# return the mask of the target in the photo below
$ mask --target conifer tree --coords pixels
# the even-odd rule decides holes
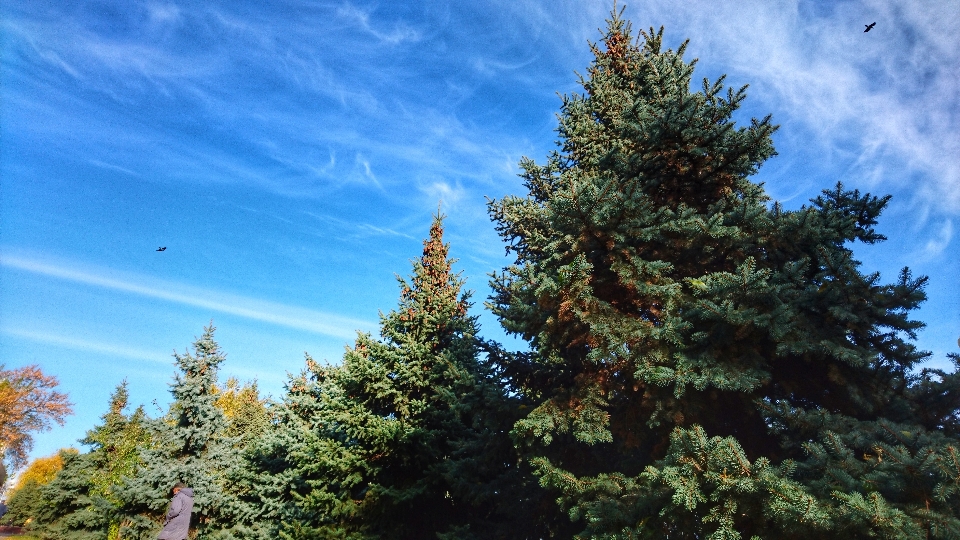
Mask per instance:
[[[215,388],[216,404],[223,412],[228,422],[226,434],[233,442],[236,459],[223,473],[221,480],[225,490],[230,495],[221,520],[224,538],[235,538],[272,540],[276,538],[277,523],[270,521],[277,516],[274,508],[278,494],[270,491],[270,487],[283,483],[277,472],[257,459],[259,448],[270,447],[274,430],[273,414],[270,409],[271,401],[260,397],[256,381],[242,384],[235,378],[229,378],[223,389]],[[282,456],[286,456],[286,449],[282,445],[275,450]]]
[[[111,396],[108,410],[102,417],[102,424],[91,429],[80,442],[91,447],[90,456],[92,465],[99,472],[93,480],[92,489],[93,494],[100,496],[115,504],[121,503],[114,491],[123,483],[125,478],[132,477],[140,463],[142,451],[150,446],[151,441],[147,423],[148,420],[142,406],[138,406],[129,416],[125,412],[129,404],[128,382],[124,379]]]
[[[100,540],[109,538],[111,519],[115,514],[115,509],[105,498],[91,494],[99,472],[92,462],[91,454],[64,453],[62,457],[63,461],[63,468],[51,482],[38,489],[38,510],[31,526],[33,533],[45,540]]]
[[[43,538],[58,539],[99,539],[116,540],[119,536],[120,513],[119,508],[122,502],[115,492],[135,471],[142,451],[149,445],[150,440],[144,410],[140,406],[129,415],[125,413],[129,398],[126,380],[111,395],[108,411],[102,416],[102,424],[91,429],[80,442],[90,447],[90,451],[83,454],[62,453],[63,468],[52,481],[39,491],[43,501],[42,510],[37,517],[35,527]]]
[[[79,453],[75,448],[62,449],[53,455],[33,459],[29,464],[17,477],[16,485],[12,488],[9,497],[8,513],[4,518],[4,524],[22,525],[29,524],[32,528],[46,503],[42,491],[47,485],[54,481],[62,470],[65,462],[68,458]]]
[[[174,354],[179,371],[170,389],[174,399],[166,416],[151,422],[151,444],[141,455],[142,465],[117,493],[124,501],[123,511],[127,518],[121,537],[149,538],[154,534],[169,502],[173,485],[182,480],[195,491],[192,528],[198,539],[215,537],[231,527],[230,511],[234,496],[223,488],[228,469],[239,461],[234,439],[227,435],[229,424],[223,412],[216,404],[217,370],[226,357],[214,339],[215,328],[211,324],[193,344],[193,353]]]
[[[42,505],[42,499],[40,495],[41,486],[34,479],[25,483],[21,487],[10,494],[7,500],[8,506],[8,510],[5,515],[0,518],[0,525],[22,526],[27,525],[35,519]]]
[[[908,341],[922,325],[908,317],[923,299],[925,278],[913,278],[906,268],[892,285],[861,272],[850,245],[884,240],[873,228],[888,200],[835,187],[796,211],[771,202],[750,176],[774,153],[770,117],[737,128],[731,117],[745,98],[745,88],[723,94],[723,78],[691,91],[694,63],[683,60],[685,43],[676,51],[662,49],[663,28],[633,40],[629,24],[615,10],[582,84],[585,94],[563,97],[558,148],[542,166],[526,158],[520,163],[529,195],[490,202],[490,214],[517,261],[495,277],[490,305],[506,329],[530,341],[532,353],[512,356],[503,366],[518,392],[539,403],[512,431],[520,449],[579,529],[578,538],[947,538],[960,536],[957,373],[916,369],[927,356]]]
[[[268,487],[276,495],[292,494],[292,505],[276,507],[274,518],[287,522],[282,531],[283,538],[366,538],[375,539],[478,538],[526,538],[521,521],[536,523],[529,514],[520,515],[525,507],[517,461],[505,431],[516,417],[509,416],[518,404],[505,396],[480,358],[484,344],[477,336],[476,318],[469,315],[469,293],[462,291],[463,280],[452,271],[447,244],[443,243],[442,217],[437,214],[409,280],[397,277],[402,291],[398,308],[381,317],[381,340],[361,333],[338,366],[321,366],[308,357],[306,372],[291,380],[283,405],[278,412],[279,425],[272,443],[260,453],[259,460],[282,484]]]

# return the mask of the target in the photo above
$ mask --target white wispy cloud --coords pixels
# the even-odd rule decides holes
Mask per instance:
[[[472,64],[474,69],[485,76],[499,76],[504,72],[518,70],[526,67],[536,62],[541,55],[537,54],[519,61],[505,61],[479,56],[473,59]]]
[[[417,240],[413,236],[388,228],[379,227],[368,224],[361,224],[356,226],[357,229],[365,233],[369,233],[373,235],[390,236],[395,236],[405,238],[411,240]]]
[[[221,127],[255,149],[243,154],[215,146],[223,132],[207,141],[185,140],[175,130],[151,133],[155,169],[182,180],[219,179],[224,182],[247,182],[284,195],[308,196],[349,183],[368,183],[389,191],[412,180],[390,169],[399,163],[423,186],[436,177],[458,180],[470,196],[482,202],[478,188],[499,187],[514,172],[520,154],[541,144],[528,138],[549,135],[554,110],[543,110],[544,133],[517,133],[508,123],[487,125],[463,114],[483,90],[477,78],[499,79],[496,92],[513,86],[546,96],[576,88],[573,70],[582,70],[589,59],[586,42],[599,40],[609,2],[549,3],[538,0],[493,1],[487,9],[502,12],[496,27],[472,26],[474,46],[455,45],[434,34],[434,27],[472,18],[480,8],[462,6],[440,15],[337,3],[322,4],[298,17],[264,9],[259,18],[229,6],[182,7],[164,2],[133,3],[144,18],[144,37],[102,35],[78,21],[18,21],[6,23],[14,40],[29,41],[43,64],[72,73],[86,85],[125,103],[146,99],[157,90],[191,99],[202,125]],[[637,29],[666,24],[668,47],[687,37],[702,61],[699,67],[730,72],[733,84],[751,83],[751,102],[762,102],[785,127],[778,135],[819,150],[826,161],[844,161],[850,180],[859,187],[907,190],[907,177],[923,176],[909,191],[919,204],[939,205],[944,212],[960,213],[960,168],[958,131],[960,48],[954,38],[959,16],[929,0],[901,4],[891,0],[868,0],[821,8],[806,0],[747,1],[739,4],[646,0],[630,2],[626,13]],[[234,92],[250,81],[269,81],[288,96],[278,102],[270,92],[253,100]],[[136,134],[111,124],[115,140],[126,141]],[[190,28],[189,42],[204,46],[184,48],[174,38]],[[432,86],[429,100],[409,93],[410,87]],[[398,42],[414,44],[408,56],[393,56]],[[861,18],[879,21],[872,33],[862,34]],[[238,80],[237,66],[256,65],[250,76]],[[451,70],[464,64],[475,69]]]
[[[181,11],[179,7],[172,3],[151,3],[147,5],[151,21],[155,24],[166,24],[180,20]]]
[[[923,248],[923,258],[928,260],[936,257],[942,254],[952,239],[953,229],[952,220],[946,219],[942,225],[934,238],[929,239]]]
[[[799,0],[753,1],[730,3],[650,1],[628,11],[643,13],[643,19],[665,23],[673,42],[689,35],[692,49],[702,58],[701,66],[722,66],[734,80],[752,84],[751,98],[775,109],[774,120],[787,125],[780,134],[793,132],[796,144],[815,148],[825,160],[844,160],[844,149],[852,148],[855,153],[849,173],[861,186],[889,190],[911,189],[913,196],[950,214],[960,213],[960,114],[960,41],[951,38],[960,27],[960,12],[934,0],[900,3],[892,0],[872,0],[824,5]],[[879,22],[870,33],[863,33],[863,22]],[[920,186],[916,185],[916,174],[922,175]]]
[[[136,172],[118,165],[108,163],[104,162],[94,159],[87,160],[90,164],[100,168],[112,170],[116,171],[132,176],[142,176]]]
[[[383,42],[391,44],[396,44],[404,42],[415,42],[421,40],[421,33],[402,21],[395,22],[390,29],[384,29],[372,21],[372,12],[363,10],[353,5],[346,4],[336,11],[340,17],[356,22],[363,30]]]
[[[372,330],[378,327],[375,323],[273,302],[142,277],[120,279],[104,275],[103,271],[84,271],[64,266],[22,257],[5,255],[0,261],[2,266],[65,280],[209,310],[276,325],[344,339],[353,339],[357,330]]]
[[[348,184],[366,184],[389,190],[417,178],[398,178],[390,168],[401,162],[415,176],[471,177],[489,183],[491,177],[503,175],[506,150],[515,142],[511,137],[463,125],[448,95],[422,104],[393,98],[393,89],[405,90],[412,77],[421,77],[408,62],[389,60],[395,42],[425,38],[411,24],[393,14],[350,6],[320,6],[303,20],[265,10],[263,19],[244,17],[241,10],[212,7],[179,7],[172,4],[133,2],[129,24],[143,27],[143,35],[101,33],[70,16],[54,24],[45,20],[14,21],[20,41],[34,44],[29,73],[54,65],[40,57],[55,55],[82,81],[75,84],[111,99],[113,108],[83,97],[96,121],[71,117],[55,124],[95,146],[96,166],[117,165],[118,171],[151,170],[153,179],[187,182],[247,183],[289,196],[313,197]],[[175,105],[173,114],[148,130],[129,120],[129,104],[156,102],[158,93]],[[283,88],[289,97],[278,103],[259,97],[252,99],[242,92],[250,81],[264,80]],[[518,61],[506,54],[490,59],[490,65],[513,70],[529,62],[529,52]],[[255,71],[237,81],[236,65],[256,64]],[[465,80],[458,100],[468,100],[474,91],[472,82]],[[356,56],[346,71],[334,49]],[[174,38],[206,44],[213,35],[217,42],[185,49]],[[182,126],[212,136],[183,137]],[[237,154],[235,146],[223,142],[240,142],[251,150]],[[28,129],[49,129],[50,122],[37,122]],[[146,166],[132,167],[132,161],[149,161]],[[336,155],[353,155],[355,159],[335,160]],[[145,157],[139,149],[149,146],[152,151]],[[363,35],[363,31],[379,37],[374,41]],[[195,36],[199,28],[210,36]]]
[[[436,201],[441,202],[442,209],[445,211],[456,210],[460,205],[467,194],[467,191],[459,182],[453,183],[441,180],[436,180],[419,186],[420,191],[425,195],[428,201]]]
[[[396,229],[407,226],[403,223],[395,224],[391,226],[378,225],[367,223],[361,223],[351,222],[328,215],[319,214],[312,212],[304,211],[302,214],[333,227],[340,236],[349,239],[363,238],[373,236],[392,236],[405,238],[411,240],[417,240],[416,237]],[[318,236],[331,237],[331,235],[324,233],[316,233]]]
[[[359,177],[364,179],[382,190],[383,187],[378,180],[376,175],[372,172],[370,161],[360,153],[357,153],[355,157],[355,161],[360,173]]]
[[[136,360],[141,360],[158,363],[168,364],[172,363],[172,354],[146,350],[125,345],[82,339],[50,332],[41,332],[13,327],[1,326],[0,333],[36,342],[54,345],[70,349]]]

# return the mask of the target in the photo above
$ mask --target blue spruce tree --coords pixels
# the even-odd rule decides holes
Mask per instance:
[[[491,202],[490,213],[517,261],[495,277],[490,305],[507,330],[529,340],[533,353],[511,357],[503,366],[517,392],[538,403],[513,429],[517,445],[578,528],[577,538],[619,539],[856,538],[955,538],[960,536],[960,444],[957,373],[918,369],[927,355],[909,342],[921,325],[908,314],[923,301],[925,278],[914,279],[906,268],[894,283],[882,283],[878,274],[862,273],[850,245],[883,241],[873,227],[890,197],[877,198],[837,186],[792,212],[770,202],[762,187],[748,178],[774,153],[770,117],[737,128],[731,118],[745,98],[744,88],[723,92],[722,78],[692,91],[693,64],[683,59],[686,42],[676,51],[662,49],[662,29],[634,42],[629,25],[615,12],[582,82],[584,94],[564,97],[560,117],[560,148],[543,165],[522,161],[528,195]]]
[[[226,357],[214,339],[215,328],[211,324],[193,344],[193,353],[175,354],[176,364],[180,371],[171,387],[173,401],[167,414],[151,422],[152,444],[141,454],[142,464],[117,494],[124,500],[123,510],[126,519],[121,535],[125,538],[153,538],[171,497],[171,489],[180,480],[195,490],[192,529],[197,539],[227,537],[233,524],[232,510],[235,497],[225,486],[230,470],[240,461],[236,438],[228,435],[229,424],[223,412],[217,405],[216,387],[218,368]]]

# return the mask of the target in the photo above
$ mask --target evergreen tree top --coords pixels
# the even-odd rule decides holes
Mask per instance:
[[[180,370],[171,385],[171,393],[174,398],[169,414],[174,424],[167,432],[181,443],[181,451],[188,455],[202,452],[207,445],[222,435],[226,431],[227,422],[222,410],[216,404],[216,387],[219,367],[226,357],[214,338],[215,328],[211,322],[200,337],[196,339],[192,346],[193,352],[174,353],[175,361]]]
[[[181,480],[195,490],[194,513],[200,538],[206,538],[207,531],[228,526],[224,517],[234,498],[224,487],[226,471],[239,464],[239,437],[230,435],[228,421],[218,404],[217,381],[218,369],[226,357],[214,338],[215,327],[210,323],[185,354],[173,353],[178,370],[170,389],[174,399],[166,416],[149,423],[151,430],[150,442],[140,455],[140,464],[135,474],[119,491],[118,496],[124,501],[123,512],[132,519],[130,528],[145,531],[149,529],[158,512],[168,504],[172,486]]]
[[[776,154],[770,137],[777,128],[769,119],[752,120],[750,126],[736,128],[732,116],[746,96],[746,86],[722,96],[724,76],[712,83],[704,78],[701,92],[690,91],[695,61],[684,62],[685,42],[675,51],[662,49],[663,30],[642,32],[635,43],[630,25],[615,11],[609,20],[603,40],[604,48],[591,44],[594,60],[580,81],[585,91],[584,95],[563,96],[558,130],[560,151],[552,154],[543,167],[524,157],[521,163],[527,186],[533,199],[544,204],[548,199],[556,212],[571,218],[601,220],[594,225],[601,227],[616,216],[594,210],[631,203],[635,193],[642,193],[657,207],[694,209],[706,213],[711,205],[732,197],[758,197],[757,188],[746,179],[768,158]]]
[[[211,323],[204,328],[203,334],[195,340],[192,346],[193,354],[189,352],[182,354],[174,353],[176,363],[183,374],[178,374],[172,386],[176,387],[188,380],[199,382],[209,381],[211,389],[216,382],[218,366],[225,360],[225,355],[221,350],[214,338],[215,328]]]
[[[114,451],[116,446],[132,444],[134,445],[144,438],[145,428],[143,424],[147,419],[142,407],[138,407],[128,416],[125,412],[129,403],[128,381],[124,379],[111,394],[107,411],[101,417],[102,424],[87,432],[86,436],[79,441],[83,444],[92,446],[94,450],[103,449],[109,452]]]
[[[475,319],[467,315],[469,305],[462,278],[453,271],[448,245],[443,240],[443,214],[436,213],[420,257],[412,261],[412,274],[406,279],[398,277],[400,296],[398,307],[381,317],[381,340],[362,333],[337,366],[321,366],[307,356],[307,373],[292,379],[279,414],[278,440],[300,480],[310,485],[295,499],[302,521],[290,527],[300,537],[391,538],[395,539],[436,538],[439,531],[454,530],[496,507],[484,493],[503,476],[512,473],[499,456],[481,456],[483,449],[509,450],[509,441],[502,429],[496,431],[496,418],[483,418],[483,413],[500,414],[501,393],[489,383],[488,368],[478,360],[482,342],[476,336]],[[490,433],[500,434],[495,442]]]
[[[458,332],[470,331],[474,321],[466,315],[469,308],[469,292],[461,292],[464,282],[460,274],[453,272],[452,266],[457,260],[448,257],[449,245],[443,242],[443,221],[446,217],[438,211],[434,216],[428,237],[423,242],[423,251],[421,256],[413,261],[413,271],[409,279],[397,278],[401,289],[400,301],[398,308],[382,318],[381,324],[383,336],[399,344],[407,340],[441,342],[445,342]]]

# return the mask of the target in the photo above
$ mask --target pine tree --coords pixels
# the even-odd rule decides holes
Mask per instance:
[[[111,395],[108,411],[102,417],[102,424],[91,429],[80,442],[90,447],[90,451],[83,454],[61,453],[64,466],[54,479],[41,489],[42,510],[37,516],[35,527],[43,538],[68,540],[97,539],[117,540],[119,533],[121,500],[115,492],[134,472],[139,463],[140,453],[151,443],[142,406],[129,415],[125,414],[129,397],[126,380]]]
[[[259,449],[270,446],[275,425],[270,401],[260,397],[256,381],[242,384],[236,378],[229,378],[223,389],[215,388],[216,404],[223,412],[229,423],[225,435],[233,440],[236,459],[223,473],[221,480],[224,488],[230,495],[221,522],[225,538],[235,538],[275,540],[277,523],[270,520],[277,517],[273,504],[278,497],[278,493],[269,491],[271,487],[282,483],[280,472],[268,467],[264,470],[264,463],[259,460]],[[286,450],[282,446],[276,449],[281,456],[286,456]]]
[[[63,468],[52,481],[41,488],[38,493],[39,504],[35,520],[32,526],[34,534],[45,540],[103,540],[109,537],[111,519],[115,513],[115,507],[103,497],[91,494],[98,478],[99,470],[95,467],[90,453],[84,454],[70,453],[63,455]]]
[[[193,344],[193,353],[174,354],[179,372],[170,388],[174,399],[167,414],[151,423],[151,444],[141,455],[142,465],[117,493],[124,500],[123,511],[127,519],[121,532],[122,537],[150,538],[154,534],[169,502],[173,485],[181,480],[195,490],[192,527],[197,539],[215,537],[231,527],[230,510],[233,504],[233,494],[223,488],[228,470],[238,462],[239,456],[235,439],[227,435],[229,424],[223,412],[216,404],[217,370],[226,357],[214,339],[215,328],[211,324]]]
[[[0,520],[0,525],[23,526],[29,526],[31,522],[35,519],[42,505],[42,500],[40,494],[41,486],[35,480],[31,480],[9,495],[8,502],[8,510],[4,516]]]
[[[115,505],[121,502],[115,492],[118,486],[122,485],[125,479],[133,476],[140,462],[141,452],[150,446],[151,440],[146,417],[143,407],[139,405],[129,416],[125,412],[129,404],[128,382],[124,379],[111,396],[108,410],[101,418],[103,423],[87,432],[86,437],[79,441],[91,448],[90,455],[91,463],[98,471],[92,485],[93,494],[104,498]]]
[[[361,333],[338,366],[321,366],[308,357],[306,372],[291,380],[283,405],[278,412],[279,426],[271,442],[258,457],[275,482],[266,489],[275,496],[292,495],[289,505],[276,504],[273,516],[286,522],[283,538],[351,538],[404,539],[445,538],[525,538],[520,519],[534,523],[529,514],[517,516],[525,508],[518,464],[505,430],[516,418],[509,416],[519,403],[505,396],[480,358],[484,344],[477,336],[476,318],[469,315],[469,293],[462,291],[463,280],[452,271],[447,244],[443,243],[442,216],[436,216],[410,280],[398,277],[401,293],[399,308],[381,317],[381,340]]]
[[[924,299],[925,278],[913,279],[906,268],[892,285],[860,270],[850,244],[883,241],[873,227],[888,200],[835,187],[794,212],[770,203],[761,186],[748,180],[774,152],[770,117],[737,128],[731,117],[745,98],[745,88],[723,94],[723,78],[691,92],[694,63],[683,60],[686,42],[676,50],[662,50],[662,28],[633,41],[630,26],[615,10],[582,84],[585,94],[565,97],[561,108],[558,149],[543,166],[525,158],[521,165],[529,195],[490,202],[490,213],[517,262],[494,277],[490,306],[506,329],[530,341],[532,353],[513,357],[503,365],[516,390],[538,404],[513,430],[518,445],[585,538],[943,538],[960,536],[957,402],[958,374],[916,369],[929,356],[908,342],[922,325],[908,316]]]
[[[65,461],[78,453],[76,449],[68,448],[63,449],[52,455],[34,459],[28,465],[18,476],[16,482],[9,495],[9,503],[8,512],[4,519],[4,524],[35,526],[38,517],[45,506],[45,502],[42,491],[46,486],[56,479],[58,475],[63,469]]]

